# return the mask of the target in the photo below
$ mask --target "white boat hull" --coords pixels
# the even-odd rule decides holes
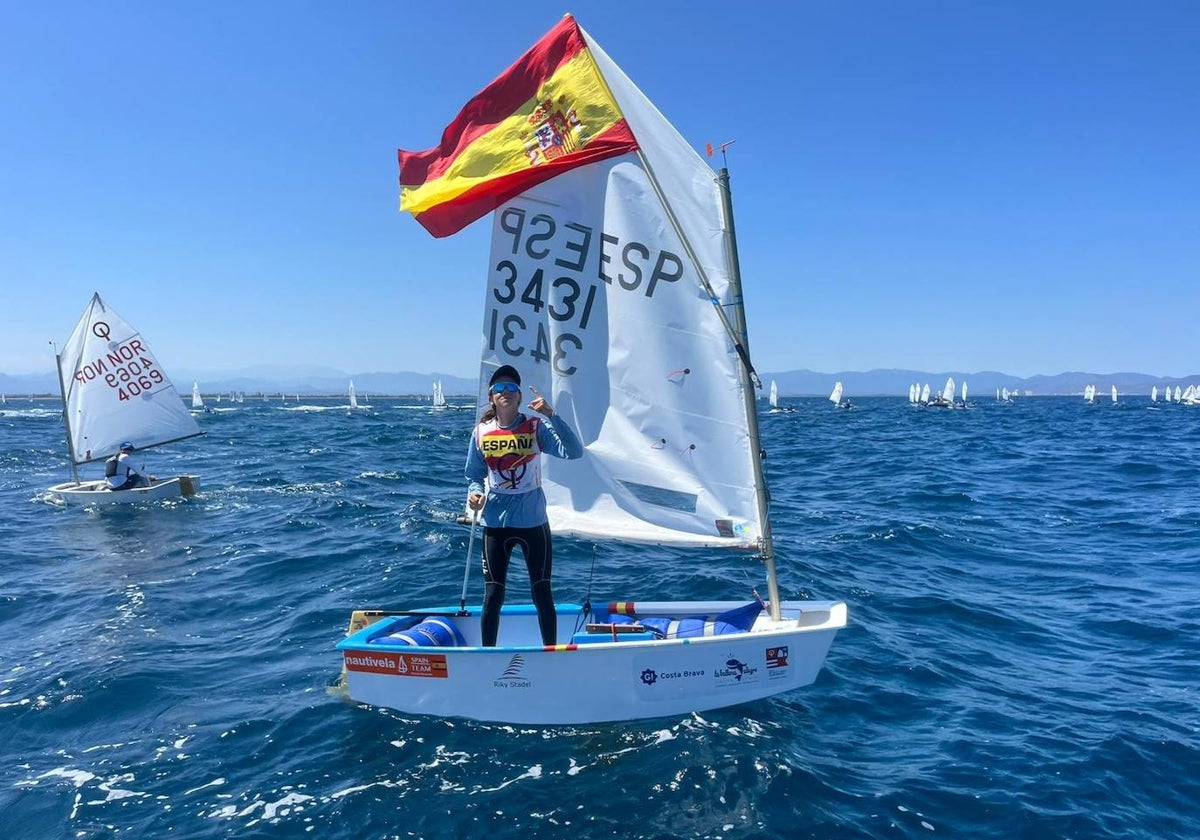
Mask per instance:
[[[151,486],[117,491],[109,490],[104,479],[79,482],[68,482],[51,487],[48,491],[65,504],[123,504],[191,497],[198,491],[200,482],[197,476],[184,475],[155,481]]]
[[[583,608],[572,604],[558,605],[559,637],[572,643],[542,647],[534,610],[528,606],[505,607],[501,620],[499,647],[479,647],[479,608],[472,607],[469,616],[453,616],[455,607],[424,611],[451,619],[465,638],[466,646],[428,647],[381,645],[370,641],[403,626],[404,616],[385,617],[341,641],[347,688],[352,700],[409,713],[523,724],[580,724],[674,716],[748,702],[806,686],[814,681],[838,630],[846,626],[846,605],[839,602],[784,602],[781,621],[773,622],[763,612],[749,632],[675,639],[623,640],[621,635],[575,633]],[[742,606],[739,602],[656,604],[657,614],[688,615]]]

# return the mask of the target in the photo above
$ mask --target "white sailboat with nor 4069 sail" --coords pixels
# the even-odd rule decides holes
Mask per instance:
[[[435,235],[448,235],[493,209],[492,252],[484,312],[481,384],[503,363],[520,369],[524,387],[546,393],[586,446],[582,459],[541,464],[552,531],[604,545],[615,539],[690,549],[697,565],[739,549],[757,553],[766,569],[766,602],[747,583],[738,600],[667,601],[647,592],[609,591],[603,604],[556,604],[558,645],[543,646],[534,608],[517,604],[503,608],[497,647],[481,647],[480,607],[467,604],[467,571],[460,605],[354,613],[349,636],[340,642],[348,693],[357,701],[416,713],[528,724],[572,724],[672,716],[749,702],[812,684],[848,611],[841,601],[783,601],[776,575],[755,397],[759,382],[748,352],[727,171],[716,174],[569,15],[474,100],[445,132],[442,148],[401,156],[402,205]],[[606,283],[617,270],[616,253],[640,267]],[[663,576],[643,573],[629,578],[646,587]]]
[[[51,487],[49,492],[62,503],[109,504],[188,497],[198,492],[199,478],[190,474],[152,481],[146,486],[110,491],[106,479],[80,480],[78,466],[111,458],[127,440],[139,451],[203,434],[186,405],[149,348],[144,338],[95,294],[57,359],[73,481]]]

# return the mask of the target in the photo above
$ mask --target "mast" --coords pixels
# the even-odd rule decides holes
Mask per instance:
[[[759,545],[767,573],[769,612],[773,620],[779,620],[781,614],[779,592],[768,512],[769,496],[766,486],[763,465],[765,454],[762,448],[758,419],[755,388],[761,388],[761,382],[750,360],[745,319],[728,170],[723,166],[717,176],[726,242],[732,321],[719,301],[699,259],[664,193],[651,164],[639,147],[636,153],[668,219],[698,275],[702,285],[712,301],[716,312],[742,364],[738,368],[742,388],[747,430],[751,446],[752,468],[755,479],[755,491],[758,503]]]
[[[750,438],[758,508],[761,551],[767,574],[769,610],[772,620],[779,620],[781,612],[779,590],[774,559],[773,542],[768,513],[769,498],[763,465],[766,455],[761,443],[755,386],[758,379],[749,361],[748,333],[746,324],[728,168],[722,166],[717,177],[726,232],[730,295],[734,326],[743,349],[739,354],[743,363],[739,368],[748,432]]]
[[[60,392],[63,406],[62,413],[63,420],[66,431],[66,437],[73,482],[79,485],[79,480],[75,453],[73,447],[73,437],[71,428],[65,383],[63,378],[61,356],[55,347],[56,366],[60,387]]]

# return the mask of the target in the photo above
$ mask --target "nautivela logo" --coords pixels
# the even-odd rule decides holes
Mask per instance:
[[[448,677],[448,668],[445,655],[414,654],[387,652],[344,651],[344,664],[347,671],[382,674],[406,677],[421,677],[444,678]]]

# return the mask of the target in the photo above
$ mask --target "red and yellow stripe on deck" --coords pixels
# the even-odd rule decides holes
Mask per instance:
[[[608,611],[613,614],[632,616],[636,614],[636,606],[635,602],[610,602],[608,606]]]
[[[451,235],[518,194],[565,171],[634,150],[638,145],[618,106],[602,78],[575,19],[569,14],[498,78],[471,100],[445,130],[440,145],[423,152],[398,151],[401,191],[400,210],[410,212],[436,238]]]

